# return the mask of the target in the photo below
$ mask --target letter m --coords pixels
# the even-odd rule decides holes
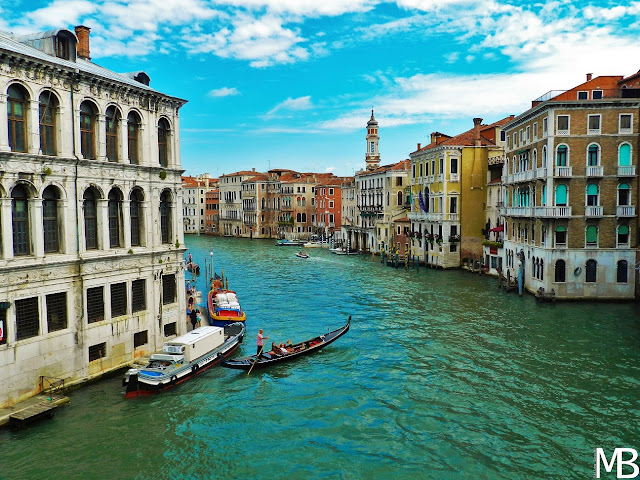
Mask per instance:
[[[603,449],[597,447],[595,455],[595,478],[600,479],[600,462],[602,461],[605,470],[608,474],[613,470],[613,466],[617,463],[617,478],[636,478],[640,472],[639,467],[634,463],[638,456],[636,450],[628,448],[615,448],[610,462],[607,462],[607,459]],[[634,472],[630,474],[623,474],[622,469],[624,464],[631,466]],[[633,457],[628,460],[623,460],[622,455],[626,452],[631,453]]]

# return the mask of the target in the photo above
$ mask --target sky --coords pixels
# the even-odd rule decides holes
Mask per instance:
[[[640,70],[640,1],[620,2],[573,0],[541,3],[492,0],[199,0],[53,0],[0,0],[0,29],[20,34],[84,25],[91,27],[91,61],[117,72],[144,70],[151,78],[151,88],[189,101],[180,111],[181,164],[188,175],[207,173],[215,177],[241,170],[287,168],[302,172],[328,172],[347,177],[364,167],[366,125],[373,109],[379,125],[381,164],[392,164],[407,158],[419,143],[426,144],[434,130],[453,136],[473,127],[472,118],[479,117],[487,124],[526,111],[534,99],[551,90],[565,90],[583,83],[587,75],[630,75]]]

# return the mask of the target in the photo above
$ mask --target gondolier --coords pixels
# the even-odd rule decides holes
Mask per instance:
[[[258,334],[256,344],[257,342],[257,347],[256,356],[260,355],[264,345],[264,340],[269,339],[269,337],[263,337],[263,329],[260,329]]]

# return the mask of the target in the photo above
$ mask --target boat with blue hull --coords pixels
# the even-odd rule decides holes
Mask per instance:
[[[173,387],[209,369],[234,352],[245,336],[245,327],[243,323],[239,322],[222,327],[205,326],[197,328],[184,335],[166,342],[161,353],[152,354],[150,359],[146,366],[141,368],[132,368],[127,371],[122,385],[126,387],[126,399],[141,395],[150,395]]]

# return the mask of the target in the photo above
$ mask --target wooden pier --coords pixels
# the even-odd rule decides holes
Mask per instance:
[[[14,427],[21,428],[25,427],[32,423],[45,418],[51,419],[59,405],[51,399],[51,401],[47,400],[32,405],[15,413],[10,415],[10,425]]]

